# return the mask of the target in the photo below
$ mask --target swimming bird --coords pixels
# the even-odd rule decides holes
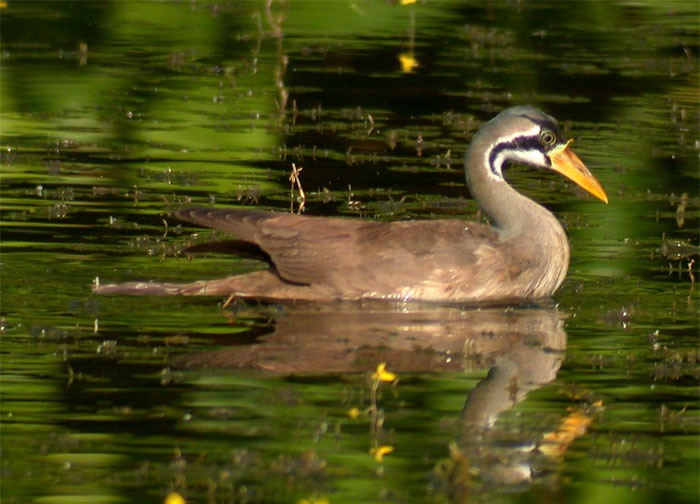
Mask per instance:
[[[566,234],[558,220],[549,210],[515,190],[504,178],[504,168],[511,163],[521,163],[560,173],[607,204],[608,199],[604,189],[570,147],[571,142],[564,139],[555,119],[532,106],[519,106],[505,110],[481,127],[472,140],[464,159],[466,178],[472,195],[492,224],[455,219],[384,222],[346,218],[334,218],[240,209],[183,208],[173,213],[176,218],[233,235],[241,249],[268,262],[270,268],[245,274],[184,284],[149,282],[135,282],[98,286],[95,291],[102,294],[183,295],[222,295],[273,301],[322,301],[375,299],[398,301],[424,301],[450,303],[488,303],[532,300],[552,296],[562,283],[567,273],[570,252]]]

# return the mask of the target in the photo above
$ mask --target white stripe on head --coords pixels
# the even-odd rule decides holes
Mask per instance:
[[[538,166],[546,166],[547,162],[546,158],[539,150],[533,149],[516,149],[514,143],[516,139],[530,137],[536,140],[539,136],[541,128],[539,125],[533,124],[530,129],[513,133],[512,134],[500,137],[492,144],[491,148],[484,152],[484,165],[489,167],[489,176],[499,180],[503,180],[502,171],[503,164],[508,161],[522,162],[529,165]],[[499,150],[492,161],[491,155],[494,150]],[[503,148],[504,145],[513,144],[513,149]]]

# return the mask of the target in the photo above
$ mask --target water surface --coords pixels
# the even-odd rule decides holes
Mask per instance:
[[[338,2],[8,2],[2,5],[1,131],[2,305],[2,502],[161,502],[173,491],[190,502],[698,502],[698,147],[698,7],[696,2],[423,2]],[[217,299],[98,297],[91,295],[92,281],[163,280],[184,282],[259,268],[252,261],[210,254],[190,260],[177,252],[189,242],[209,240],[209,233],[172,220],[170,211],[191,204],[298,211],[300,200],[288,181],[293,166],[300,167],[307,214],[373,219],[481,218],[464,184],[460,158],[478,125],[510,105],[535,104],[560,119],[575,148],[609,192],[609,206],[593,200],[559,177],[520,167],[507,171],[509,182],[558,214],[571,238],[572,262],[567,279],[550,304],[482,309],[402,305],[254,306]]]

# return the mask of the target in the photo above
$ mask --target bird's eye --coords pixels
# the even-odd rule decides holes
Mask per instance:
[[[545,147],[550,146],[556,143],[557,137],[552,131],[548,130],[543,130],[540,134],[539,139],[540,143]]]

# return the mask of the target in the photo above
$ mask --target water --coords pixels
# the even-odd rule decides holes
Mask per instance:
[[[696,2],[587,2],[419,3],[329,2],[94,3],[9,2],[2,7],[1,131],[2,159],[2,487],[2,502],[161,502],[173,491],[191,502],[696,502],[698,493],[698,168],[698,7]],[[609,191],[609,206],[588,198],[559,177],[520,167],[507,172],[508,181],[555,212],[566,226],[573,252],[569,275],[550,305],[475,310],[397,305],[281,306],[223,305],[224,299],[96,297],[90,291],[91,282],[155,279],[185,282],[258,268],[251,260],[209,255],[189,260],[177,252],[201,230],[175,222],[167,213],[186,204],[259,207],[285,211],[300,204],[288,181],[293,165],[301,168],[306,213],[386,220],[462,216],[480,219],[464,185],[460,158],[479,123],[520,102],[538,105],[562,121],[578,153]],[[382,381],[376,367],[383,361],[399,381]]]

